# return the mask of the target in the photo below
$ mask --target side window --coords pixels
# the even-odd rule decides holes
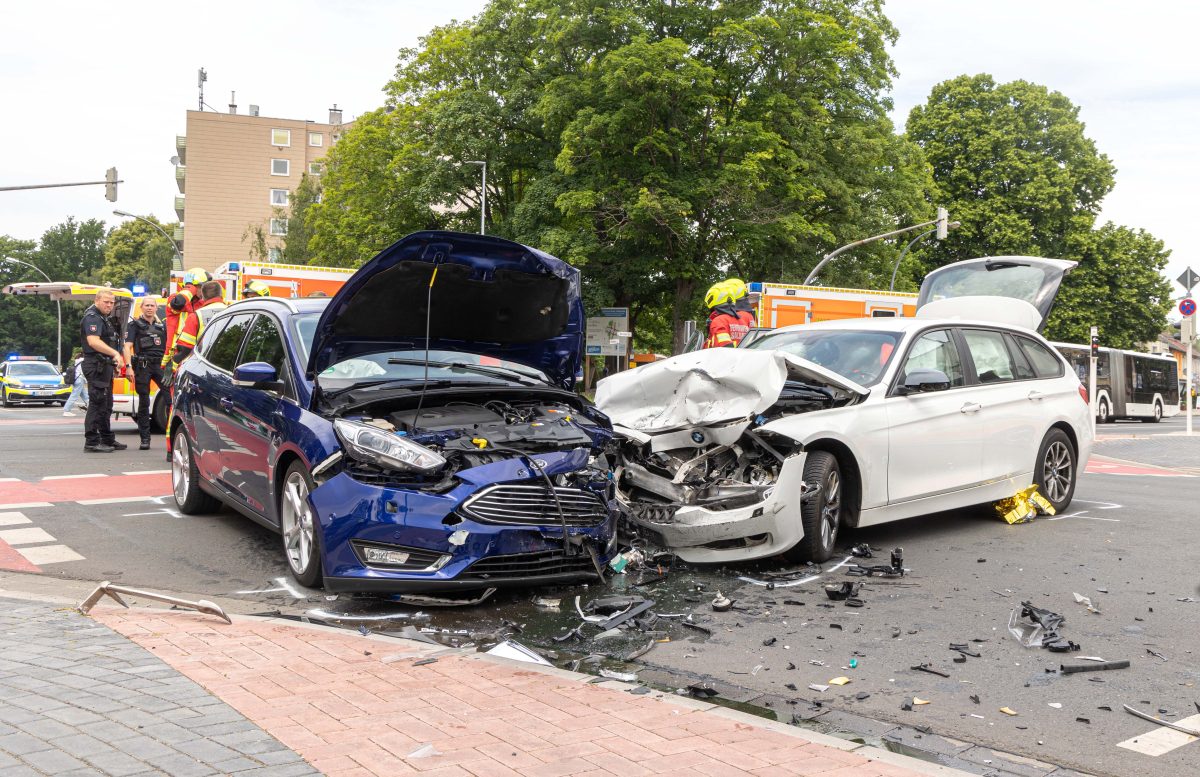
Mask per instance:
[[[952,387],[959,387],[965,384],[963,367],[955,344],[949,330],[939,330],[922,335],[911,347],[900,376],[901,383],[909,373],[916,369],[923,368],[940,370],[949,378]]]
[[[230,318],[219,318],[206,327],[199,340],[196,346],[195,352],[203,356],[207,354],[208,350],[217,337],[224,328]]]
[[[287,362],[282,339],[278,327],[269,316],[260,314],[256,318],[246,338],[239,363],[264,362],[274,367],[281,381],[288,381],[286,366]]]
[[[231,372],[236,364],[239,348],[244,336],[252,321],[252,315],[233,316],[223,330],[218,333],[205,355],[208,361],[220,369]]]
[[[982,384],[1016,380],[1017,375],[1016,365],[1006,345],[1003,333],[997,331],[964,329],[962,332],[975,368],[977,377]]]
[[[1060,360],[1048,349],[1040,343],[1031,339],[1018,336],[1017,340],[1022,351],[1036,372],[1038,378],[1044,378],[1061,377],[1064,373],[1064,369]]]

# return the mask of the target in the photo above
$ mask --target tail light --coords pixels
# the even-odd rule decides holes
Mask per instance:
[[[1088,389],[1084,385],[1080,384],[1078,388],[1079,393],[1085,405],[1090,405],[1088,393]]]

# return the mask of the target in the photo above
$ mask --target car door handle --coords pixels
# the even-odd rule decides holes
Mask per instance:
[[[231,411],[234,407],[234,403],[232,399],[226,397],[222,397],[219,401],[222,408],[227,411]]]
[[[1027,398],[1032,401],[1036,401],[1044,399],[1047,395],[1043,393],[1035,390],[1029,392]]]
[[[966,414],[979,412],[983,406],[979,403],[969,402],[966,403],[960,408],[960,412]]]

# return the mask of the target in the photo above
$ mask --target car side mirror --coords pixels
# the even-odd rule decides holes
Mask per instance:
[[[271,365],[264,362],[249,362],[235,367],[233,378],[234,385],[245,388],[264,390],[273,390],[278,391],[282,389],[283,383],[279,381],[276,369]]]
[[[905,378],[902,394],[911,394],[946,390],[950,388],[951,382],[947,375],[940,370],[929,368],[919,368],[911,371]]]

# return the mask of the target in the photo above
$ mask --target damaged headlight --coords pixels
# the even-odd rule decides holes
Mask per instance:
[[[337,418],[334,422],[335,431],[349,455],[388,469],[410,471],[433,472],[445,465],[446,459],[438,453],[405,438],[369,425]]]

